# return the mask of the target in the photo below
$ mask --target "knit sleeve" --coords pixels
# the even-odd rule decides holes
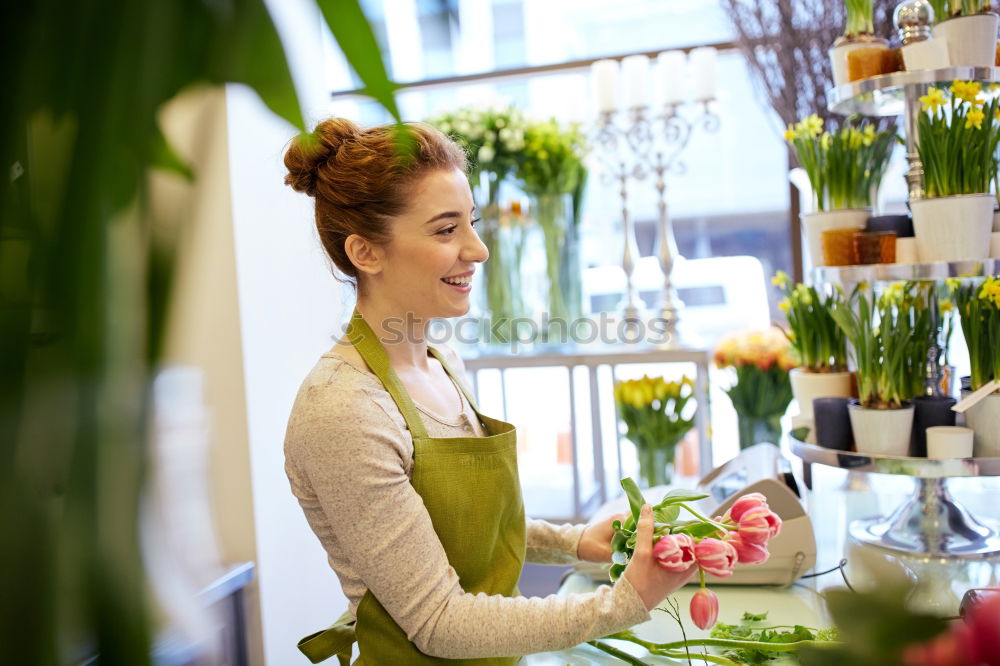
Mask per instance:
[[[375,596],[420,651],[432,656],[454,659],[511,656],[560,649],[643,622],[650,617],[640,597],[623,576],[614,586],[602,586],[594,593],[540,598],[511,598],[465,593],[437,536],[423,502],[410,483],[408,473],[413,444],[394,405],[377,391],[366,390],[340,394],[333,385],[304,388],[295,404],[286,439],[286,468],[294,491],[310,519],[310,524],[323,543],[335,542],[342,560]],[[551,542],[564,549],[572,538],[567,533]],[[558,534],[560,529],[534,528],[530,532]]]

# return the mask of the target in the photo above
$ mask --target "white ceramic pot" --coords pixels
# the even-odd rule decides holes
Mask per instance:
[[[905,71],[934,70],[949,67],[950,59],[947,40],[939,39],[929,39],[901,46],[901,50]]]
[[[998,31],[1000,24],[1000,17],[992,13],[985,13],[947,19],[934,25],[932,29],[933,38],[946,40],[948,45],[950,66],[993,67],[995,63]]]
[[[848,209],[816,212],[801,215],[801,219],[812,266],[820,266],[824,265],[821,240],[822,232],[827,230],[851,228],[863,230],[870,215],[870,209]]]
[[[823,397],[852,397],[852,373],[846,371],[842,372],[824,373],[809,372],[801,368],[796,368],[789,371],[793,395],[798,404],[800,415],[813,419],[813,399]]]
[[[884,50],[888,49],[888,45],[884,40],[868,37],[840,43],[830,48],[829,52],[833,73],[834,85],[839,86],[850,82],[848,63],[848,53],[855,50],[864,49],[875,49]]]
[[[992,232],[1000,232],[1000,210],[995,210],[993,215],[993,219]]]
[[[856,448],[859,453],[868,453],[876,455],[906,456],[909,449],[914,410],[912,406],[895,409],[875,409],[863,407],[852,402],[848,407]]]
[[[990,257],[1000,259],[1000,231],[994,231],[991,233],[990,248]]]
[[[1000,457],[1000,393],[993,393],[974,405],[965,412],[966,425],[974,431],[974,437],[973,456],[978,457]]]
[[[994,197],[989,194],[971,194],[910,201],[919,260],[923,262],[973,260],[982,259],[988,257],[993,215]]]

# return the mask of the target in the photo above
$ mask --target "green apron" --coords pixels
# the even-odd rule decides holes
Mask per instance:
[[[456,570],[465,593],[515,596],[525,554],[525,519],[516,459],[516,437],[513,425],[481,415],[473,399],[436,349],[429,350],[461,389],[485,429],[486,437],[429,438],[418,412],[394,370],[381,343],[356,309],[347,331],[348,338],[391,395],[412,434],[414,453],[411,484],[421,497],[451,565]],[[327,629],[303,638],[297,646],[315,664],[336,654],[342,666],[349,664],[352,642],[358,641],[361,663],[369,665],[422,664],[473,664],[481,666],[512,665],[519,657],[450,660],[427,656],[418,650],[369,590],[358,605],[356,622],[348,612]]]

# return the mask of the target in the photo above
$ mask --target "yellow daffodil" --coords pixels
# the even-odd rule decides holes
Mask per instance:
[[[863,138],[861,132],[854,128],[849,128],[847,132],[848,136],[848,147],[851,149],[856,149],[862,146]]]
[[[949,299],[944,299],[939,302],[939,311],[942,313],[947,313],[952,312],[955,308],[954,303]]]
[[[790,124],[787,128],[783,135],[785,140],[791,142],[798,138],[798,134],[794,126]]]
[[[820,144],[821,148],[825,151],[829,149],[832,143],[832,135],[826,132],[824,132],[820,137]]]
[[[863,145],[867,147],[871,145],[876,137],[876,131],[874,125],[869,124],[865,126],[863,131],[862,136]]]
[[[790,277],[786,272],[778,270],[771,280],[772,285],[780,288],[784,287],[790,283]]]
[[[929,110],[933,113],[937,111],[941,106],[945,105],[947,101],[942,90],[938,88],[930,88],[927,94],[918,98],[922,106],[922,110],[926,111]]]
[[[973,127],[977,129],[982,129],[982,124],[985,115],[982,109],[977,107],[970,108],[966,116],[965,125],[965,129],[969,129]]]
[[[825,121],[816,114],[812,114],[804,120],[810,136],[814,137],[819,136],[823,131]]]
[[[950,88],[950,90],[956,98],[974,105],[980,105],[984,102],[978,97],[981,91],[981,83],[974,81],[954,81]]]
[[[790,299],[786,298],[781,301],[778,304],[779,309],[783,312],[787,313],[791,306]]]
[[[957,278],[947,278],[945,281],[946,286],[953,292],[960,288],[962,282]]]

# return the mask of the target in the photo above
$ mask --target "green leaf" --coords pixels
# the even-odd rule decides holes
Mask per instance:
[[[675,505],[668,506],[654,508],[654,518],[657,523],[670,523],[678,518],[680,511],[680,507]]]
[[[193,181],[195,176],[191,166],[180,158],[174,151],[158,127],[152,133],[151,166],[156,167],[175,173],[189,182]]]
[[[632,517],[636,523],[638,523],[641,507],[646,503],[637,485],[631,477],[627,477],[621,480],[621,485],[625,492],[628,499],[631,511]]]
[[[698,521],[674,530],[674,533],[680,533],[687,534],[694,538],[713,536],[717,535],[719,528],[704,522]]]
[[[744,612],[742,618],[742,622],[761,622],[766,620],[768,616],[768,612],[761,613],[755,614],[748,612]]]
[[[398,122],[402,122],[400,114],[393,94],[398,86],[390,81],[387,75],[379,46],[370,25],[365,17],[358,0],[318,0],[318,4],[331,30],[347,60],[363,83],[365,93],[380,103]]]
[[[708,497],[707,494],[685,489],[675,489],[666,494],[657,506],[661,507],[674,503],[694,501]]]
[[[616,581],[620,577],[624,571],[627,565],[621,564],[612,564],[609,570],[609,575],[612,582]]]

